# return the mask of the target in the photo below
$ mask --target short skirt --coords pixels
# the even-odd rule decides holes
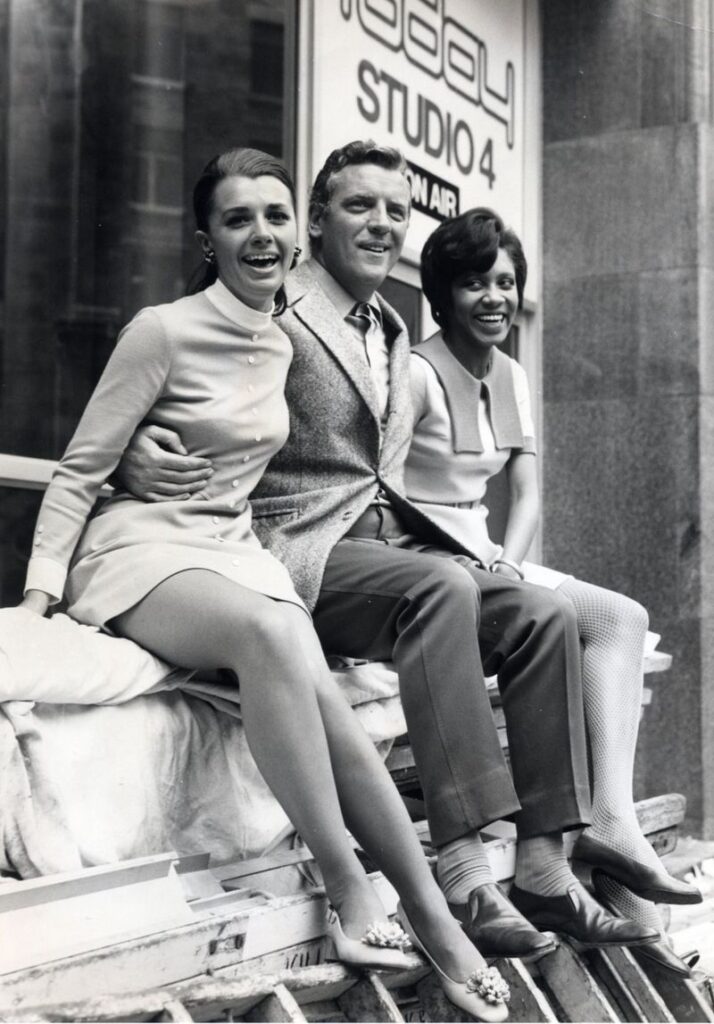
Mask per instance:
[[[88,523],[76,552],[65,589],[69,614],[79,622],[105,628],[112,619],[133,607],[161,583],[179,572],[198,569],[214,572],[252,591],[305,608],[284,565],[262,546],[252,530],[249,509],[231,519],[213,514],[206,508],[199,516],[187,509],[170,510],[164,506],[137,503],[133,508],[124,503],[122,507],[97,516]]]

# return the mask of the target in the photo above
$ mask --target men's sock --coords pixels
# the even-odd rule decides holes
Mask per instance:
[[[561,833],[551,833],[518,841],[515,880],[518,887],[532,893],[548,897],[564,895],[570,886],[577,882],[571,870],[565,852]]]
[[[439,848],[437,864],[437,880],[448,902],[456,904],[465,904],[473,890],[481,886],[495,881],[485,847],[478,831],[478,829]]]

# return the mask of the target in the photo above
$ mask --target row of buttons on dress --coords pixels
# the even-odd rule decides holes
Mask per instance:
[[[40,546],[42,543],[42,539],[41,535],[44,530],[44,526],[40,523],[36,528],[36,535],[33,542],[35,546]]]
[[[248,365],[254,366],[257,358],[250,354],[247,358]],[[234,509],[240,503],[237,497],[229,502],[230,506]],[[240,486],[240,479],[233,479],[231,485],[234,489]],[[219,534],[215,534],[215,539],[222,544],[226,539]],[[244,464],[249,462],[252,457],[248,454],[241,457]],[[256,443],[262,442],[262,434],[257,434],[253,436]],[[250,340],[254,343],[259,341],[259,334],[253,334]],[[254,407],[251,410],[251,415],[257,417],[259,414],[258,408]],[[212,521],[217,526],[220,522],[220,516],[213,516]],[[247,390],[252,393],[255,389],[254,385],[250,383],[247,386]],[[240,559],[233,559],[231,564],[236,565],[240,564]]]

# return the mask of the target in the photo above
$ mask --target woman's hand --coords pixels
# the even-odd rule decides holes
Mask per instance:
[[[36,590],[29,590],[22,601],[19,606],[39,615],[44,616],[49,608],[50,598],[48,594],[42,591]]]
[[[156,425],[148,425],[136,431],[113,476],[135,496],[146,501],[163,501],[189,498],[191,494],[202,491],[213,473],[210,460],[188,455],[179,435],[172,430]]]

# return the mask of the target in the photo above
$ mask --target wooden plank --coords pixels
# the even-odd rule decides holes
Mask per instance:
[[[623,947],[613,947],[599,951],[598,955],[616,977],[619,984],[629,993],[636,1005],[643,1021],[669,1023],[675,1020],[664,1001],[635,960],[630,949]]]
[[[13,1012],[12,1017],[2,1014],[2,1019],[20,1023],[47,1020],[67,1023],[127,1021],[140,1022],[160,1019],[166,1007],[173,1002],[171,994],[166,991],[153,990],[149,992],[144,991],[128,996],[106,996],[80,1002],[36,1006],[28,1005]]]
[[[644,973],[660,996],[676,1021],[683,1022],[714,1022],[714,1012],[711,1006],[693,981],[674,972],[639,954],[636,948],[632,948],[632,954]]]
[[[540,1022],[557,1022],[557,1017],[542,991],[538,987],[525,965],[518,959],[500,959],[493,962],[509,985],[511,992],[511,999],[509,1003],[509,1022],[526,1022],[533,1024]]]
[[[156,1019],[159,1021],[176,1022],[176,1024],[193,1024],[193,1019],[181,1002],[177,1000],[169,1000],[164,1006],[162,1012]]]
[[[644,674],[660,673],[669,670],[672,664],[672,655],[661,651],[656,650],[647,653],[644,659],[643,668]]]
[[[0,890],[0,914],[95,893],[103,892],[144,881],[164,878],[179,859],[174,851],[114,864],[82,869],[78,871],[45,876],[21,881],[6,881]]]
[[[448,1000],[432,972],[426,978],[417,985],[416,989],[421,1009],[420,1020],[432,1022],[454,1022],[454,1024],[462,1024],[462,1022],[470,1022],[474,1019]],[[411,1014],[409,1019],[416,1020],[415,1015]]]
[[[229,916],[197,921],[184,927],[122,943],[3,976],[0,997],[0,1015],[13,1019],[12,1014],[24,1006],[59,1003],[82,1000],[101,993],[125,994],[148,988],[158,987],[206,973],[210,963],[209,944],[220,936],[226,926],[234,926],[233,918]],[[238,950],[236,960],[243,955]]]
[[[14,935],[14,942],[0,945],[0,975],[8,975],[37,965],[98,949],[128,939],[158,933],[188,923],[193,916],[174,868],[176,855],[172,853],[139,859],[117,865],[5,885],[0,892],[0,928],[5,935]]]
[[[403,1022],[403,1018],[394,999],[379,977],[375,973],[370,973],[356,982],[337,1000],[338,1006],[348,1021],[360,1022],[367,1021],[394,1022]]]
[[[285,970],[296,970],[307,967],[318,966],[325,962],[324,952],[325,948],[324,938],[320,938],[294,944],[290,947],[265,954],[256,960],[235,963],[219,968],[210,968],[209,975],[216,978],[232,978],[236,979],[260,972],[273,974]]]
[[[686,812],[686,797],[677,793],[669,793],[639,801],[635,805],[638,821],[641,829],[645,835],[680,824],[683,820]]]
[[[274,1024],[294,1024],[307,1021],[294,997],[284,985],[278,983],[271,993],[244,1014],[244,1020],[251,1022],[274,1022]]]
[[[233,1018],[245,1016],[259,1001],[273,993],[278,986],[285,986],[299,1006],[307,1002],[333,998],[334,990],[340,994],[355,981],[356,975],[348,972],[339,964],[330,964],[293,971],[282,971],[271,975],[258,972],[250,976],[234,980],[213,979],[179,984],[171,988],[172,994],[181,1001],[196,1020],[207,1020],[214,1021],[222,1019],[226,1011],[230,1010]]]
[[[567,943],[561,942],[560,946],[552,953],[538,960],[535,967],[543,981],[549,1000],[560,1012],[561,1019],[568,1021],[587,1021],[593,1024],[607,1024],[618,1021],[618,1017],[593,976],[583,961]]]

